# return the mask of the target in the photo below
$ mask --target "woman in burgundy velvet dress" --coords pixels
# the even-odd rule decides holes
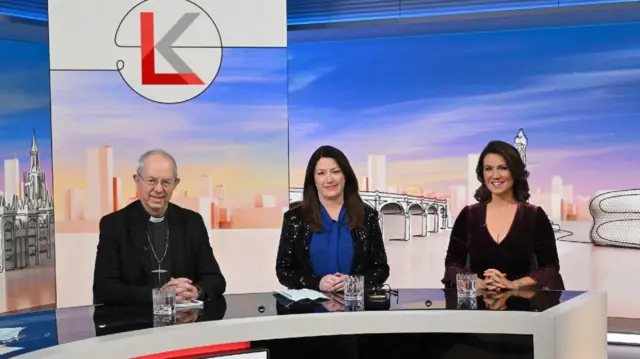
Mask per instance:
[[[527,178],[529,174],[516,148],[505,142],[492,140],[482,152],[476,170],[478,180],[482,183],[475,193],[476,204],[466,206],[457,217],[452,231],[445,261],[445,273],[442,282],[447,287],[455,287],[457,273],[476,273],[479,278],[478,287],[489,290],[516,289],[531,287],[563,290],[564,285],[560,272],[559,260],[553,228],[544,210],[540,207],[527,203],[530,196]]]

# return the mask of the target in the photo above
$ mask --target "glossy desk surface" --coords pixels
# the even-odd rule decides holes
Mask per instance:
[[[495,295],[486,294],[473,299],[459,300],[455,290],[433,289],[401,289],[387,294],[386,300],[366,300],[364,308],[354,309],[337,295],[324,303],[291,303],[272,293],[263,293],[228,295],[207,303],[204,309],[193,309],[178,312],[173,322],[169,323],[155,320],[150,307],[115,307],[102,305],[30,312],[0,316],[0,328],[2,336],[0,358],[8,358],[45,348],[92,338],[150,328],[180,325],[193,325],[198,322],[217,321],[225,322],[232,319],[246,319],[294,314],[308,314],[331,313],[357,310],[366,312],[379,311],[450,311],[518,312],[536,315],[585,295],[585,292],[563,291],[512,292]]]

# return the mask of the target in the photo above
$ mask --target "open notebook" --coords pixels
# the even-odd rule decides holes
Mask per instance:
[[[329,298],[322,293],[314,290],[308,289],[291,289],[287,290],[279,291],[274,291],[277,299],[281,299],[280,301],[283,305],[287,306],[294,303],[301,302],[320,301],[329,300]]]

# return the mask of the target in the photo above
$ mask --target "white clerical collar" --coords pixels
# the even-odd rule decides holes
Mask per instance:
[[[160,217],[156,217],[150,216],[149,221],[153,223],[160,223],[164,220],[164,216]]]

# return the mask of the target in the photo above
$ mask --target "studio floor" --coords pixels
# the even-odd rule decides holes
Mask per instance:
[[[581,290],[606,291],[608,295],[608,317],[633,318],[640,319],[640,289],[628,283],[635,273],[640,273],[640,250],[604,247],[596,247],[589,243],[557,241],[561,264],[561,271],[568,289]],[[219,230],[210,232],[212,246],[228,283],[227,293],[265,292],[280,288],[275,275],[275,259],[280,232],[279,228],[258,230]],[[444,259],[449,238],[448,231],[426,237],[415,237],[409,242],[389,241],[385,242],[391,273],[387,283],[396,288],[440,288]],[[93,268],[98,234],[58,234],[56,240],[56,278],[58,305],[64,307],[90,304]]]
[[[603,247],[598,247],[585,243],[557,241],[561,265],[561,271],[568,289],[581,290],[606,291],[608,295],[608,313],[610,317],[640,318],[640,289],[629,285],[629,280],[633,273],[640,273],[640,250]],[[228,279],[228,291],[234,293],[262,291],[269,291],[279,287],[274,272],[275,258],[280,230],[261,230],[252,232],[213,232],[212,242],[215,253]],[[388,241],[385,244],[391,269],[391,275],[387,282],[394,288],[411,288],[440,287],[444,268],[444,260],[449,238],[448,231],[427,237],[414,237],[410,242]]]
[[[34,265],[21,269],[13,270],[0,273],[0,313],[20,311],[25,308],[43,307],[48,308],[56,301],[55,269],[53,259],[44,260],[38,266]]]

